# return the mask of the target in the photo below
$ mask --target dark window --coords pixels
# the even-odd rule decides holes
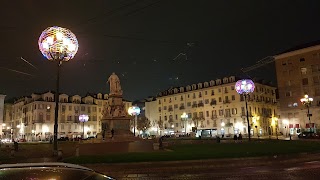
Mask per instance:
[[[308,78],[303,78],[302,81],[302,85],[308,85]]]

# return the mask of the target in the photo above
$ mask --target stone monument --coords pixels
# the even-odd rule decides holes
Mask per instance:
[[[123,93],[121,88],[120,81],[119,77],[113,72],[110,76],[107,81],[108,84],[109,82],[110,91],[108,99],[108,103],[104,105],[103,109],[102,114],[101,124],[102,130],[101,134],[103,139],[109,139],[111,138],[111,134],[112,128],[114,131],[114,138],[119,140],[120,139],[124,140],[133,138],[133,134],[130,130],[130,120],[132,119],[128,114],[125,108],[125,106],[122,100],[122,97]]]

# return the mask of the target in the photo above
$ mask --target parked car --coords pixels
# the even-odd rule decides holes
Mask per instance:
[[[61,137],[57,140],[60,141],[69,141],[69,138],[67,137]]]
[[[312,139],[316,139],[320,138],[319,134],[312,132],[303,132],[299,134],[298,137],[301,138]]]
[[[19,139],[19,142],[26,142],[26,139]]]
[[[73,164],[65,163],[53,162],[48,163],[28,163],[8,164],[4,164],[0,165],[0,179],[16,180],[27,179],[25,180],[38,179],[46,179],[65,180],[69,180],[73,179],[80,180],[112,180],[113,178],[85,167]]]

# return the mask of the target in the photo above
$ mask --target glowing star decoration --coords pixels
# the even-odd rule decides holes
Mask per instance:
[[[254,90],[255,86],[252,80],[248,79],[242,79],[244,80],[240,80],[236,82],[235,88],[237,92],[237,93],[241,94],[245,94],[252,93]]]
[[[139,115],[140,113],[140,108],[137,106],[131,106],[133,107],[129,107],[128,112],[129,115]]]
[[[44,56],[49,60],[53,60],[68,61],[74,57],[78,50],[78,42],[76,36],[69,30],[68,29],[56,26],[52,26],[54,27],[49,27],[43,31],[39,38],[38,43],[39,49],[43,55]]]
[[[79,121],[85,123],[83,122],[87,122],[89,120],[89,116],[87,115],[83,115],[85,114],[79,116]]]

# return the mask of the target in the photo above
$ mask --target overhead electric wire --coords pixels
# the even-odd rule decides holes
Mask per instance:
[[[76,26],[84,25],[88,23],[89,23],[94,20],[102,17],[102,16],[104,17],[112,15],[119,12],[124,9],[131,6],[136,5],[137,2],[141,2],[139,0],[135,0],[135,1],[125,4],[124,5],[114,9],[107,11],[92,18],[86,20],[85,22],[79,23],[72,27],[78,27]]]
[[[13,69],[8,68],[4,67],[0,67],[2,69],[6,69],[6,70],[18,73],[30,76],[34,77],[34,75],[24,72]]]

